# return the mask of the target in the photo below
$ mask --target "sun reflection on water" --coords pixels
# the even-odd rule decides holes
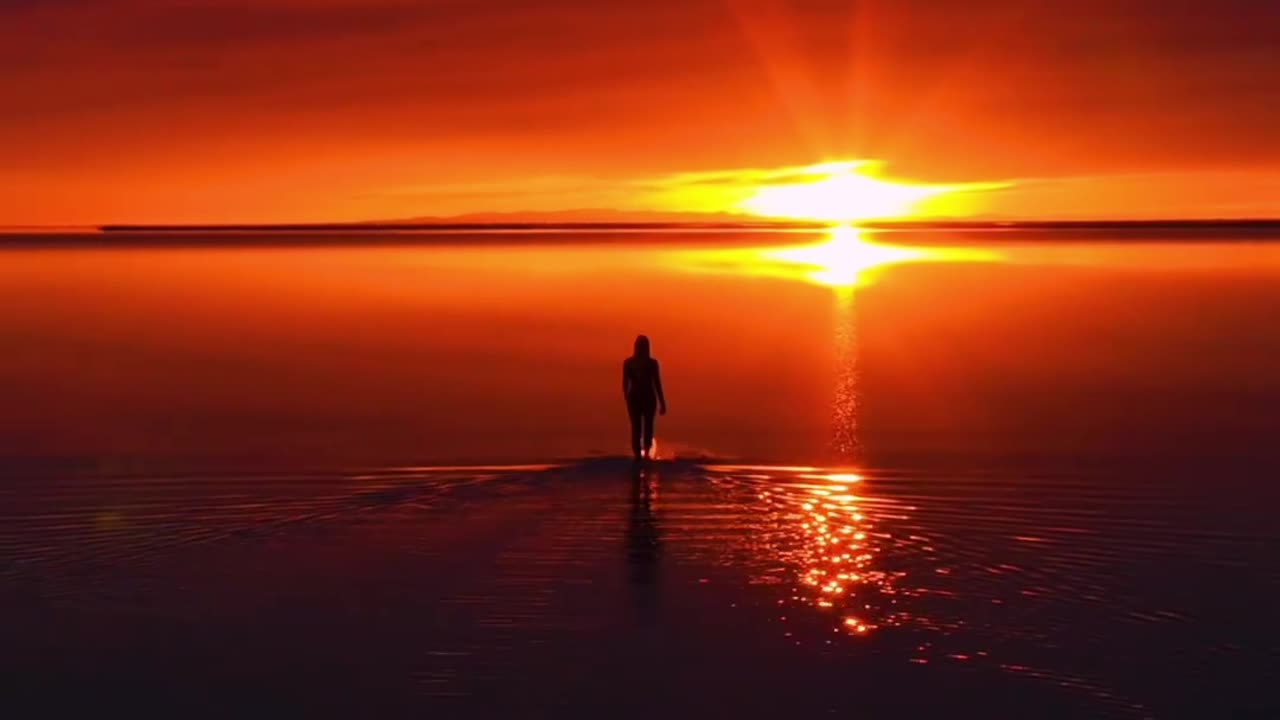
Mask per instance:
[[[881,628],[897,625],[905,615],[897,610],[898,585],[906,572],[885,570],[878,561],[885,544],[894,542],[890,534],[879,532],[865,508],[871,501],[859,491],[865,480],[860,473],[848,470],[779,472],[777,468],[758,468],[766,479],[755,496],[763,511],[755,514],[759,522],[755,547],[782,564],[784,577],[778,579],[791,589],[782,603],[806,606],[830,615],[836,630],[852,636],[866,636]],[[711,467],[714,480],[720,472],[743,478],[743,468]]]
[[[765,250],[760,254],[763,259],[788,264],[800,271],[807,280],[820,285],[838,288],[855,288],[865,280],[864,274],[877,268],[907,262],[927,260],[936,251],[876,243],[866,238],[860,230],[850,226],[839,226],[830,230],[826,241],[814,244]]]
[[[855,302],[855,293],[852,288],[835,288],[834,335],[835,373],[832,403],[832,428],[831,443],[835,461],[842,464],[853,464],[861,462],[860,447],[857,436],[860,395],[858,386],[860,367],[858,352],[858,332]]]
[[[892,621],[885,605],[895,604],[893,585],[898,576],[876,567],[877,548],[871,538],[872,524],[861,510],[862,498],[851,490],[861,479],[854,473],[834,473],[817,477],[819,484],[803,485],[772,493],[765,501],[793,519],[797,543],[786,553],[797,568],[799,581],[793,600],[832,612],[840,618],[841,626],[851,634],[862,635]]]
[[[875,280],[879,271],[894,265],[924,262],[986,262],[1000,259],[995,253],[970,249],[902,246],[873,240],[870,235],[853,226],[832,227],[819,242],[778,247],[715,249],[678,252],[677,269],[793,280],[830,288],[834,300],[832,335],[835,371],[831,398],[830,465],[826,467],[708,466],[712,480],[752,489],[751,538],[748,544],[766,569],[753,582],[790,588],[779,606],[803,605],[830,616],[835,631],[861,638],[883,628],[919,624],[922,620],[898,605],[918,593],[905,583],[906,571],[895,567],[927,540],[876,527],[878,522],[899,519],[909,510],[891,499],[870,497],[865,491],[863,451],[858,437],[860,385],[857,291]]]
[[[715,272],[750,276],[775,277],[801,281],[841,290],[859,287],[874,281],[878,272],[894,265],[927,262],[990,262],[999,260],[1001,256],[992,251],[969,248],[943,247],[912,247],[875,240],[875,234],[851,225],[839,225],[828,229],[821,241],[805,244],[768,247],[724,248],[687,250],[673,253],[673,264],[676,269],[695,272]]]

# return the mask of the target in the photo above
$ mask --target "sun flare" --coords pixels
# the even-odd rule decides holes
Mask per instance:
[[[839,161],[804,167],[793,181],[761,185],[740,204],[741,209],[756,215],[768,217],[837,222],[904,217],[911,215],[923,201],[954,191],[955,186],[916,184],[888,181],[873,175],[876,164],[868,161]]]

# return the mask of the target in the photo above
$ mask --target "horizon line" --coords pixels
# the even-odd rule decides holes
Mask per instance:
[[[96,231],[105,234],[136,232],[345,232],[356,231],[379,232],[415,231],[421,232],[576,231],[786,231],[824,230],[839,227],[851,227],[869,230],[939,231],[1056,230],[1178,230],[1237,229],[1280,230],[1280,218],[1197,218],[1121,219],[985,220],[873,220],[838,222],[763,218],[738,221],[713,220],[663,221],[513,221],[503,222],[467,221],[391,222],[371,221],[328,223],[239,223],[193,224],[180,223],[132,224],[115,223],[93,226]]]
[[[851,227],[875,231],[1039,231],[1072,230],[1209,230],[1215,229],[1280,231],[1280,218],[1168,218],[1150,219],[958,220],[873,220],[837,222],[761,218],[738,221],[708,220],[669,221],[575,221],[463,222],[453,220],[404,222],[388,221],[258,223],[116,223],[85,225],[30,225],[0,226],[0,234],[18,235],[26,233],[68,234],[189,233],[233,234],[237,233],[348,232],[359,231],[371,233],[418,232],[502,232],[601,231],[606,232],[651,231],[818,231],[838,227]]]

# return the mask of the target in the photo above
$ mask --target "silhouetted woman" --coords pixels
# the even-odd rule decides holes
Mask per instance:
[[[631,424],[631,440],[633,452],[636,459],[649,456],[653,444],[655,411],[665,415],[666,407],[657,360],[651,357],[649,340],[645,335],[636,337],[633,355],[625,360],[623,366],[623,389]]]

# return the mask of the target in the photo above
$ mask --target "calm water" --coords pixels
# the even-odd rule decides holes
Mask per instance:
[[[1280,713],[1280,622],[1272,612],[1280,582],[1280,450],[1280,244],[1047,239],[975,243],[935,236],[927,249],[884,248],[885,238],[799,234],[632,235],[434,236],[371,244],[171,246],[125,238],[107,250],[78,241],[0,248],[0,639],[0,670],[18,697],[52,712],[104,705],[151,715],[194,712],[463,717],[699,715],[917,717],[964,711],[989,717],[1273,717]],[[652,336],[672,410],[657,426],[661,462],[639,475],[630,465],[618,367],[637,331]]]

